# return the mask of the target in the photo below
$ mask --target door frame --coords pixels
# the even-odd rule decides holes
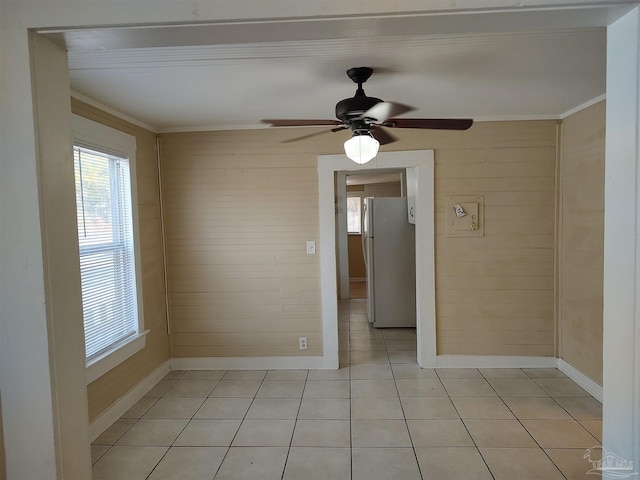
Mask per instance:
[[[345,171],[356,172],[365,170],[400,169],[415,167],[418,183],[415,200],[416,207],[416,317],[417,339],[417,363],[424,368],[434,368],[436,364],[435,272],[434,247],[435,243],[434,204],[434,150],[417,150],[415,151],[391,152],[379,153],[375,159],[364,165],[357,165],[344,155],[318,155],[319,214],[320,222],[320,252],[322,317],[324,354],[324,368],[338,368],[338,305],[336,225],[336,202],[335,179],[336,173]]]

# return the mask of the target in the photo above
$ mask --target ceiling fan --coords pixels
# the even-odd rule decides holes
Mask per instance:
[[[361,164],[368,162],[377,155],[379,146],[389,144],[398,140],[381,127],[397,128],[467,130],[473,123],[473,119],[419,119],[415,118],[399,119],[394,117],[415,110],[413,107],[393,102],[387,102],[375,97],[368,97],[363,90],[362,86],[373,73],[373,69],[368,67],[356,67],[349,69],[346,73],[352,81],[358,85],[355,95],[351,98],[344,99],[337,103],[335,109],[337,120],[297,119],[265,119],[261,122],[277,127],[306,126],[334,126],[332,128],[288,140],[285,143],[301,140],[329,132],[336,132],[348,129],[352,129],[353,135],[344,145],[346,155],[355,162]]]

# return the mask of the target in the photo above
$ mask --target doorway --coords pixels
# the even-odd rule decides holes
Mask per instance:
[[[415,202],[420,208],[416,208],[416,308],[417,362],[422,368],[434,367],[436,358],[435,317],[434,221],[433,178],[434,158],[432,149],[420,151],[394,152],[381,153],[367,165],[359,167],[342,155],[318,156],[320,228],[320,251],[322,298],[322,313],[325,368],[337,368],[339,347],[338,342],[338,289],[337,266],[338,254],[336,246],[336,199],[338,185],[335,181],[335,173],[347,171],[353,172],[396,170],[416,167],[417,186]]]

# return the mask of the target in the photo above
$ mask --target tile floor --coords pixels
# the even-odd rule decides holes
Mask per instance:
[[[365,300],[352,300],[341,303],[339,325],[342,367],[336,371],[310,370],[270,371],[172,371],[92,444],[94,480],[178,479],[183,480],[242,479],[263,480],[366,479],[433,480],[476,479],[515,480],[594,479],[598,476],[586,473],[592,467],[583,457],[586,449],[601,443],[601,404],[556,369],[420,369],[415,362],[415,329],[373,329],[367,324]]]

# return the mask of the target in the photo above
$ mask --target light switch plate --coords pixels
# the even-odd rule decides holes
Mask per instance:
[[[307,241],[307,254],[312,255],[314,255],[316,252],[316,242],[314,241]]]

